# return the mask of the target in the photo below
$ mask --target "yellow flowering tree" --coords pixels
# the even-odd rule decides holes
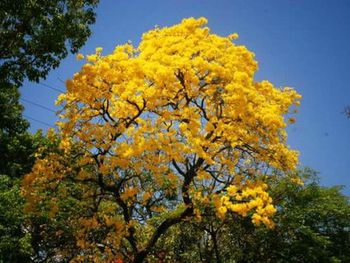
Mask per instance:
[[[63,107],[59,125],[61,140],[59,151],[38,159],[33,170],[24,180],[23,193],[27,200],[27,211],[42,211],[43,207],[50,207],[50,216],[54,218],[62,212],[58,200],[64,198],[68,191],[62,188],[66,180],[79,183],[84,189],[79,198],[89,201],[86,216],[70,217],[67,223],[73,226],[76,243],[80,249],[73,260],[78,262],[89,257],[98,262],[118,258],[132,262],[143,262],[147,256],[155,255],[153,249],[158,240],[173,225],[188,220],[200,220],[208,211],[212,211],[223,221],[227,213],[235,213],[244,217],[249,216],[255,225],[274,226],[271,218],[276,211],[268,192],[264,177],[268,175],[270,168],[286,171],[293,170],[297,163],[297,152],[290,149],[286,144],[286,124],[299,102],[300,96],[291,88],[277,88],[267,81],[258,82],[253,79],[258,66],[253,53],[244,46],[235,44],[237,33],[224,38],[211,33],[205,18],[189,18],[172,27],[156,28],[144,34],[138,47],[127,44],[116,47],[112,54],[102,56],[102,48],[97,48],[95,54],[86,56],[87,64],[66,83],[67,92],[59,97],[58,101]],[[42,205],[51,198],[52,205]]]

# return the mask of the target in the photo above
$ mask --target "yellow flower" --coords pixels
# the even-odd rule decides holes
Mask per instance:
[[[98,47],[95,49],[96,53],[100,54],[103,50],[103,48],[102,47]]]
[[[227,208],[224,206],[220,206],[218,209],[217,214],[218,212],[218,216],[222,218],[225,217],[225,216],[227,212]]]
[[[291,182],[298,185],[303,186],[304,186],[304,182],[301,178],[297,177],[293,177],[295,178],[291,178]]]
[[[84,55],[80,53],[76,55],[76,59],[79,60],[83,59],[84,57]]]
[[[236,33],[232,33],[234,34],[231,34],[227,37],[231,40],[234,40],[238,38],[240,36]]]
[[[238,190],[236,186],[232,185],[231,185],[227,188],[227,192],[230,196],[234,196],[237,192],[237,190]]]

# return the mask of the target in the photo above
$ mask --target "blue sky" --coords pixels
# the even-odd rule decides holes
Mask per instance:
[[[344,0],[329,1],[325,0],[273,0],[267,1],[257,0],[129,0],[101,0],[97,12],[97,20],[93,28],[93,34],[81,51],[84,54],[94,53],[95,47],[104,47],[104,54],[110,53],[116,45],[130,40],[135,44],[139,43],[142,33],[156,26],[170,26],[179,22],[186,17],[206,17],[213,32],[225,36],[236,31],[240,36],[236,43],[245,45],[254,52],[259,63],[259,69],[255,80],[267,79],[277,86],[292,86],[303,96],[300,112],[297,116],[297,123],[288,129],[290,146],[300,151],[300,166],[308,166],[320,172],[321,183],[325,185],[346,185],[345,193],[350,194],[350,120],[342,113],[345,106],[350,105],[349,69],[350,65],[350,1]],[[72,54],[63,61],[58,69],[52,71],[47,79],[38,84],[26,82],[21,90],[26,117],[31,118],[31,132],[40,129],[46,130],[48,126],[53,126],[57,118],[54,113],[33,104],[33,102],[55,111],[54,101],[59,93],[46,85],[64,91],[65,87],[63,82],[79,70],[83,62],[77,62]]]

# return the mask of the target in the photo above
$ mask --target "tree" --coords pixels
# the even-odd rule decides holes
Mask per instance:
[[[9,88],[0,90],[0,109],[1,113],[0,120],[0,213],[0,262],[29,262],[32,250],[31,245],[30,233],[23,231],[23,225],[25,217],[23,213],[23,208],[24,200],[20,193],[20,181],[24,175],[30,171],[33,165],[35,159],[34,154],[38,148],[43,142],[43,137],[40,131],[35,134],[30,134],[27,130],[29,124],[22,116],[22,107],[18,102],[19,93],[16,87]]]
[[[20,183],[4,175],[0,175],[0,251],[0,262],[29,262],[32,250],[31,249],[30,234],[23,233],[21,227],[23,225],[24,217],[22,210],[24,201],[20,193]]]
[[[1,62],[0,69],[0,109],[2,113],[0,117],[0,173],[18,177],[29,171],[32,161],[27,160],[37,145],[29,145],[33,142],[26,131],[30,124],[22,116],[23,107],[20,105],[18,87],[22,85],[24,79],[27,78],[31,81],[38,81],[46,76],[51,68],[57,67],[61,59],[65,58],[69,51],[75,54],[85,42],[91,33],[89,27],[95,20],[93,9],[99,0],[72,1],[68,0],[43,1],[39,0],[30,1],[5,0],[0,2],[0,21],[1,25],[0,36],[0,58]]]
[[[22,116],[23,107],[19,103],[19,93],[18,89],[26,78],[34,82],[46,77],[50,69],[57,67],[61,59],[65,58],[69,52],[76,53],[85,42],[91,33],[89,27],[95,20],[95,14],[93,10],[98,2],[97,0],[74,1],[66,0],[43,1],[39,0],[26,0],[22,1],[12,0],[5,0],[0,2],[0,107],[1,114],[0,119],[0,213],[0,262],[30,262],[33,255],[32,235],[25,226],[26,217],[23,213],[23,205],[24,201],[20,193],[20,179],[31,170],[34,160],[34,154],[39,147],[47,143],[40,131],[33,135],[27,131],[29,124]],[[36,224],[32,220],[32,226]]]
[[[55,152],[37,159],[32,172],[26,176],[23,182],[23,193],[27,200],[26,211],[38,214],[46,214],[53,220],[64,217],[67,210],[65,200],[69,198],[80,200],[83,208],[76,215],[63,219],[73,234],[78,248],[73,261],[88,259],[108,261],[114,258],[121,258],[127,262],[142,262],[148,257],[149,262],[161,252],[156,250],[157,243],[173,226],[205,217],[207,210],[223,221],[226,215],[234,214],[250,218],[255,225],[265,224],[269,229],[273,227],[272,217],[276,211],[264,180],[271,167],[284,171],[293,170],[297,163],[297,153],[286,145],[286,117],[292,105],[297,105],[300,97],[292,88],[277,89],[268,81],[257,82],[253,80],[257,65],[252,53],[245,47],[234,44],[236,33],[224,38],[211,33],[204,18],[197,19],[189,18],[172,27],[152,30],[144,34],[140,45],[136,48],[128,44],[117,47],[111,55],[102,56],[102,48],[97,48],[95,54],[87,56],[87,62],[72,80],[67,81],[67,93],[60,96],[57,102],[64,105],[61,115],[60,132],[60,152]],[[69,185],[79,185],[78,189],[69,188]]]
[[[0,109],[1,113],[0,120],[0,214],[0,262],[30,262],[33,254],[31,234],[25,230],[24,222],[26,217],[23,213],[24,200],[21,194],[20,188],[21,180],[25,174],[29,173],[33,165],[35,158],[35,153],[40,146],[44,144],[45,139],[40,130],[33,135],[27,131],[29,124],[22,116],[23,107],[18,103],[19,94],[18,89],[14,86],[0,90]]]
[[[97,5],[98,0],[86,0],[82,1],[66,0],[55,0],[51,1],[39,0],[5,0],[0,2],[0,21],[1,25],[0,36],[0,57],[1,61],[0,70],[0,78],[1,90],[11,85],[20,86],[25,78],[37,82],[42,78],[46,77],[50,69],[58,67],[61,60],[67,56],[69,52],[76,53],[85,42],[91,33],[89,26],[95,22],[95,14],[92,9]]]
[[[292,178],[287,178],[277,181],[273,186],[273,191],[272,195],[280,207],[275,219],[277,227],[270,233],[264,233],[265,244],[268,244],[264,251],[271,259],[274,262],[282,261],[287,257],[289,262],[348,262],[350,253],[350,213],[349,198],[341,193],[342,187],[337,186],[327,187],[320,186],[315,172],[309,169],[299,171],[298,176],[302,178],[306,185],[295,184],[291,183]],[[256,260],[259,256],[260,255],[256,255]]]
[[[23,214],[24,199],[21,195],[20,184],[21,186],[20,174],[10,175],[0,174],[0,254],[0,262],[31,262],[31,258],[34,252],[32,248],[32,234],[25,227],[26,215]],[[40,144],[40,133],[31,136],[27,134],[28,143],[30,141],[35,142],[28,148],[24,145],[20,146],[26,153],[30,153],[31,150],[35,150],[34,146]],[[18,163],[9,163],[15,165],[14,168],[21,168],[16,171],[25,170],[25,166],[29,167],[34,158],[28,158],[26,161],[23,156],[23,167]]]
[[[207,216],[199,222],[184,223],[172,229],[172,233],[163,238],[160,245],[171,262],[348,262],[350,253],[350,213],[349,198],[341,193],[341,187],[337,186],[327,187],[320,186],[315,172],[309,169],[303,169],[292,175],[275,177],[271,178],[269,191],[278,210],[274,218],[275,226],[273,230],[262,227],[256,227],[246,218],[240,218],[233,214],[220,221],[213,215]]]
[[[27,154],[22,151],[31,142],[26,133],[29,123],[22,118],[22,113],[23,107],[18,103],[19,95],[17,88],[13,87],[0,92],[0,108],[1,112],[0,121],[0,139],[1,143],[0,148],[0,174],[5,174],[13,176],[19,176],[29,172],[31,170],[27,168],[28,162],[23,166],[24,163],[22,158],[26,158]],[[24,146],[20,147],[21,142]]]

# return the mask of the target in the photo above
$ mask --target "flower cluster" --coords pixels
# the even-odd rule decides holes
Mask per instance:
[[[248,216],[248,213],[252,212],[252,222],[256,225],[264,224],[271,229],[274,225],[271,217],[276,213],[276,209],[272,203],[272,199],[266,191],[268,186],[264,183],[252,183],[248,182],[246,185],[238,187],[234,185],[230,185],[227,189],[227,194],[215,199],[215,205],[217,209],[217,215],[221,218],[225,217],[225,214],[229,211],[234,212],[244,217]]]

